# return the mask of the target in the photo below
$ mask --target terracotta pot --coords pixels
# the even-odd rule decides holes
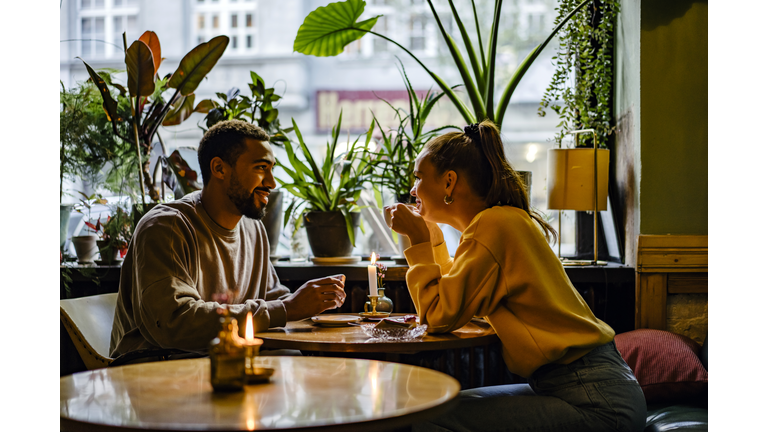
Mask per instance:
[[[89,263],[93,263],[95,255],[98,253],[97,240],[98,236],[91,234],[90,235],[78,236],[73,236],[72,241],[76,252],[78,263],[88,264]]]
[[[344,216],[342,212],[326,212],[312,211],[304,214],[303,220],[306,230],[309,244],[315,257],[350,257],[354,247],[348,235]],[[356,231],[360,224],[360,212],[351,213],[353,226]]]

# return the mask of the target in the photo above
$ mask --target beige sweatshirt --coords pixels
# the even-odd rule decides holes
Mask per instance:
[[[234,230],[223,229],[209,217],[202,205],[200,192],[195,192],[173,202],[158,205],[145,215],[137,226],[122,267],[119,291],[110,344],[110,356],[115,357],[136,350],[154,348],[173,348],[202,353],[207,352],[210,341],[215,338],[220,327],[219,303],[213,301],[214,294],[231,290],[230,310],[238,320],[242,331],[247,312],[252,311],[256,332],[272,327],[286,325],[286,310],[281,299],[291,292],[281,284],[269,259],[269,246],[265,228],[261,222],[243,217]]]
[[[581,357],[592,349],[613,340],[614,332],[610,326],[597,319],[571,283],[562,265],[547,243],[537,224],[523,210],[509,206],[496,206],[479,213],[462,234],[455,256],[451,259],[444,243],[433,247],[427,242],[412,246],[404,252],[410,266],[406,276],[407,284],[422,323],[428,323],[428,331],[437,333],[450,332],[463,326],[475,316],[485,317],[502,341],[504,361],[510,371],[526,378],[541,366],[550,363],[567,364]]]

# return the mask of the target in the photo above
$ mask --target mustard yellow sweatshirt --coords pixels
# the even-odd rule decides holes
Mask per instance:
[[[614,340],[614,330],[596,317],[569,280],[560,261],[550,248],[538,226],[523,210],[509,206],[496,206],[478,213],[463,233],[454,258],[450,258],[444,242],[434,247],[428,242],[415,245],[403,252],[410,266],[406,276],[407,284],[422,323],[428,324],[428,331],[434,333],[450,332],[463,326],[474,317],[485,317],[503,343],[503,357],[509,371],[526,378],[543,365],[551,363],[567,364],[581,357],[594,348]]]

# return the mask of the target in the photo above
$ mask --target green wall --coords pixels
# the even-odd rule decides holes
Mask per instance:
[[[708,6],[705,1],[675,1],[643,0],[640,6],[640,85],[639,147],[640,161],[634,167],[640,166],[639,187],[639,234],[708,234],[707,199],[708,154],[707,39]]]

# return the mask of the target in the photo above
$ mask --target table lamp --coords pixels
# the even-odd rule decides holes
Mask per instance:
[[[594,148],[578,148],[566,149],[560,148],[548,150],[547,189],[547,205],[549,209],[564,210],[593,211],[594,225],[594,260],[571,260],[562,258],[560,254],[560,211],[558,215],[558,256],[564,266],[591,265],[606,265],[607,261],[598,261],[598,211],[607,209],[608,181],[609,149],[597,149],[597,141],[594,129],[579,130],[566,132],[575,136],[575,145],[578,146],[578,138],[579,134],[592,133],[595,144]]]

